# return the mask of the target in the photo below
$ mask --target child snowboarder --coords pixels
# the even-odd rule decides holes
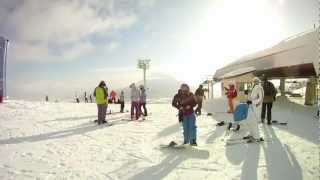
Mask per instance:
[[[243,120],[247,119],[248,113],[249,104],[250,104],[249,102],[243,103],[245,102],[242,102],[240,103],[236,106],[235,111],[233,115],[233,118],[236,126],[235,130],[238,131],[240,128],[240,122]],[[231,122],[230,122],[227,128],[229,131],[233,125]]]

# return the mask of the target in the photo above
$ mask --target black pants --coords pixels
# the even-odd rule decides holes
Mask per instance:
[[[149,115],[147,114],[146,103],[144,102],[145,103],[140,103],[140,111],[144,116],[145,116]],[[141,107],[143,107],[143,111],[144,109],[143,114],[142,112]]]
[[[120,102],[120,109],[121,107],[120,112],[123,113],[124,111],[124,102]]]
[[[202,104],[202,100],[199,100],[197,107],[195,111],[195,112],[197,115],[201,115]]]
[[[261,118],[262,122],[264,120],[266,115],[266,110],[267,112],[267,118],[268,122],[271,122],[272,118],[272,107],[273,103],[271,102],[269,103],[263,103],[262,105]]]

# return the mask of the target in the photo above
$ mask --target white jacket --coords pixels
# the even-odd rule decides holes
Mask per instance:
[[[262,104],[264,96],[264,91],[261,85],[254,85],[254,89],[253,87],[250,97],[250,101],[251,100],[253,105]]]
[[[138,90],[136,86],[130,86],[131,90],[131,102],[139,102],[140,100],[140,93],[139,88]]]

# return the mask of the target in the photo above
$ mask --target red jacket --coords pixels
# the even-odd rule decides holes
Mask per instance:
[[[230,87],[228,90],[226,87],[227,92],[225,93],[227,97],[228,98],[232,98],[230,99],[235,98],[237,97],[237,90],[233,87],[235,86],[230,86]]]

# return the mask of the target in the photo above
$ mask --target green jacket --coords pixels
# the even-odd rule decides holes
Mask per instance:
[[[96,99],[96,103],[99,104],[106,104],[108,103],[107,99],[107,95],[105,94],[107,94],[105,89],[101,87],[99,87],[99,86],[95,88],[94,95]]]

